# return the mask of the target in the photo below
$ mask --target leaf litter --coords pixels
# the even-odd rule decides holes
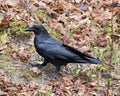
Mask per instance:
[[[112,4],[111,1],[103,0],[57,0],[59,1],[53,0],[27,0],[27,3],[23,0],[0,0],[1,4],[0,5],[0,31],[1,31],[0,35],[4,33],[8,34],[7,38],[9,39],[4,38],[4,40],[0,39],[0,96],[37,96],[41,95],[46,96],[46,94],[50,94],[52,96],[74,96],[72,95],[79,96],[99,96],[107,96],[107,79],[101,76],[94,78],[90,77],[86,74],[80,73],[77,76],[74,72],[72,73],[68,73],[72,71],[69,71],[66,73],[63,72],[59,79],[48,78],[47,73],[52,74],[49,71],[45,73],[44,69],[31,68],[28,64],[30,59],[38,60],[42,60],[41,57],[36,57],[38,56],[34,50],[33,45],[26,45],[29,39],[31,38],[30,35],[26,35],[22,33],[19,35],[15,33],[16,31],[19,33],[21,29],[15,29],[15,26],[21,26],[21,20],[28,25],[33,25],[36,21],[43,23],[47,28],[50,33],[55,35],[55,38],[62,40],[67,44],[85,53],[91,55],[95,54],[91,52],[92,48],[89,46],[99,46],[101,49],[108,45],[109,41],[109,34],[108,34],[110,30],[106,29],[110,27],[111,12],[111,8]],[[113,34],[116,48],[119,48],[120,43],[119,42],[120,38],[119,33],[120,29],[118,28],[120,25],[118,17],[119,17],[119,7],[115,7],[113,12],[116,17],[115,18],[114,22],[117,21],[117,24],[115,24],[116,29]],[[111,96],[115,95],[119,95],[120,91],[119,83],[120,84],[119,80],[115,79],[114,81],[111,81],[110,94]],[[95,67],[87,65],[82,65],[78,69],[89,67],[92,71]],[[103,54],[103,57],[108,59],[110,50],[109,52],[107,49],[104,52],[108,51],[108,53]],[[115,0],[113,6],[119,6],[120,0]],[[115,58],[115,64],[119,64],[119,59]],[[119,77],[119,75],[116,75],[113,71],[113,76]],[[35,56],[30,56],[31,54],[35,54]],[[71,66],[70,68],[66,70],[72,70]],[[50,67],[45,70],[49,70],[51,66]],[[28,42],[32,43],[32,40]],[[52,33],[54,28],[54,33]],[[55,71],[52,68],[50,69]],[[73,68],[75,67],[73,64]],[[105,30],[104,25],[106,28]]]

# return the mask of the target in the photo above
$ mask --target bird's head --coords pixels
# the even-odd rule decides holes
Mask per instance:
[[[39,24],[35,25],[31,26],[33,27],[28,27],[24,30],[27,31],[32,31],[36,34],[34,35],[44,34],[48,34],[48,33],[44,26]]]

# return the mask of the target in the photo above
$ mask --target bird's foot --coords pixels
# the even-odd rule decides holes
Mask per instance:
[[[53,73],[49,75],[49,78],[54,79],[59,79],[61,75],[57,73]]]

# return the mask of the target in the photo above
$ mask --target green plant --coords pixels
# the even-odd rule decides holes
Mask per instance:
[[[59,40],[61,39],[61,33],[56,30],[55,28],[51,28],[51,35],[55,38]]]
[[[42,10],[39,10],[34,13],[36,14],[38,18],[42,23],[47,22],[47,20],[48,16],[46,12]]]
[[[8,36],[8,34],[6,33],[2,33],[4,34],[0,34],[0,41],[2,45],[6,44]]]
[[[18,21],[14,20],[11,22],[11,28],[12,26],[11,32],[14,33],[19,34],[24,33],[25,26],[27,25],[25,21],[23,21],[21,20],[18,24]]]
[[[52,93],[53,95],[52,91],[52,87],[51,85],[49,89],[46,93],[46,96],[53,96]]]

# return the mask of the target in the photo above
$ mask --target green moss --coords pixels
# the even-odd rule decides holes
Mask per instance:
[[[50,32],[51,36],[52,36],[58,40],[60,41],[62,36],[62,34],[54,28],[51,29],[51,34]]]
[[[2,45],[6,44],[8,36],[7,33],[3,33],[1,34],[0,35],[0,41]]]
[[[37,10],[35,13],[40,21],[42,23],[47,22],[47,20],[48,16],[46,12],[42,10]]]
[[[11,33],[15,34],[13,33],[19,34],[24,33],[24,30],[27,25],[25,21],[19,21],[19,23],[18,25],[18,21],[14,20],[11,22],[11,28],[12,26],[11,31]]]

